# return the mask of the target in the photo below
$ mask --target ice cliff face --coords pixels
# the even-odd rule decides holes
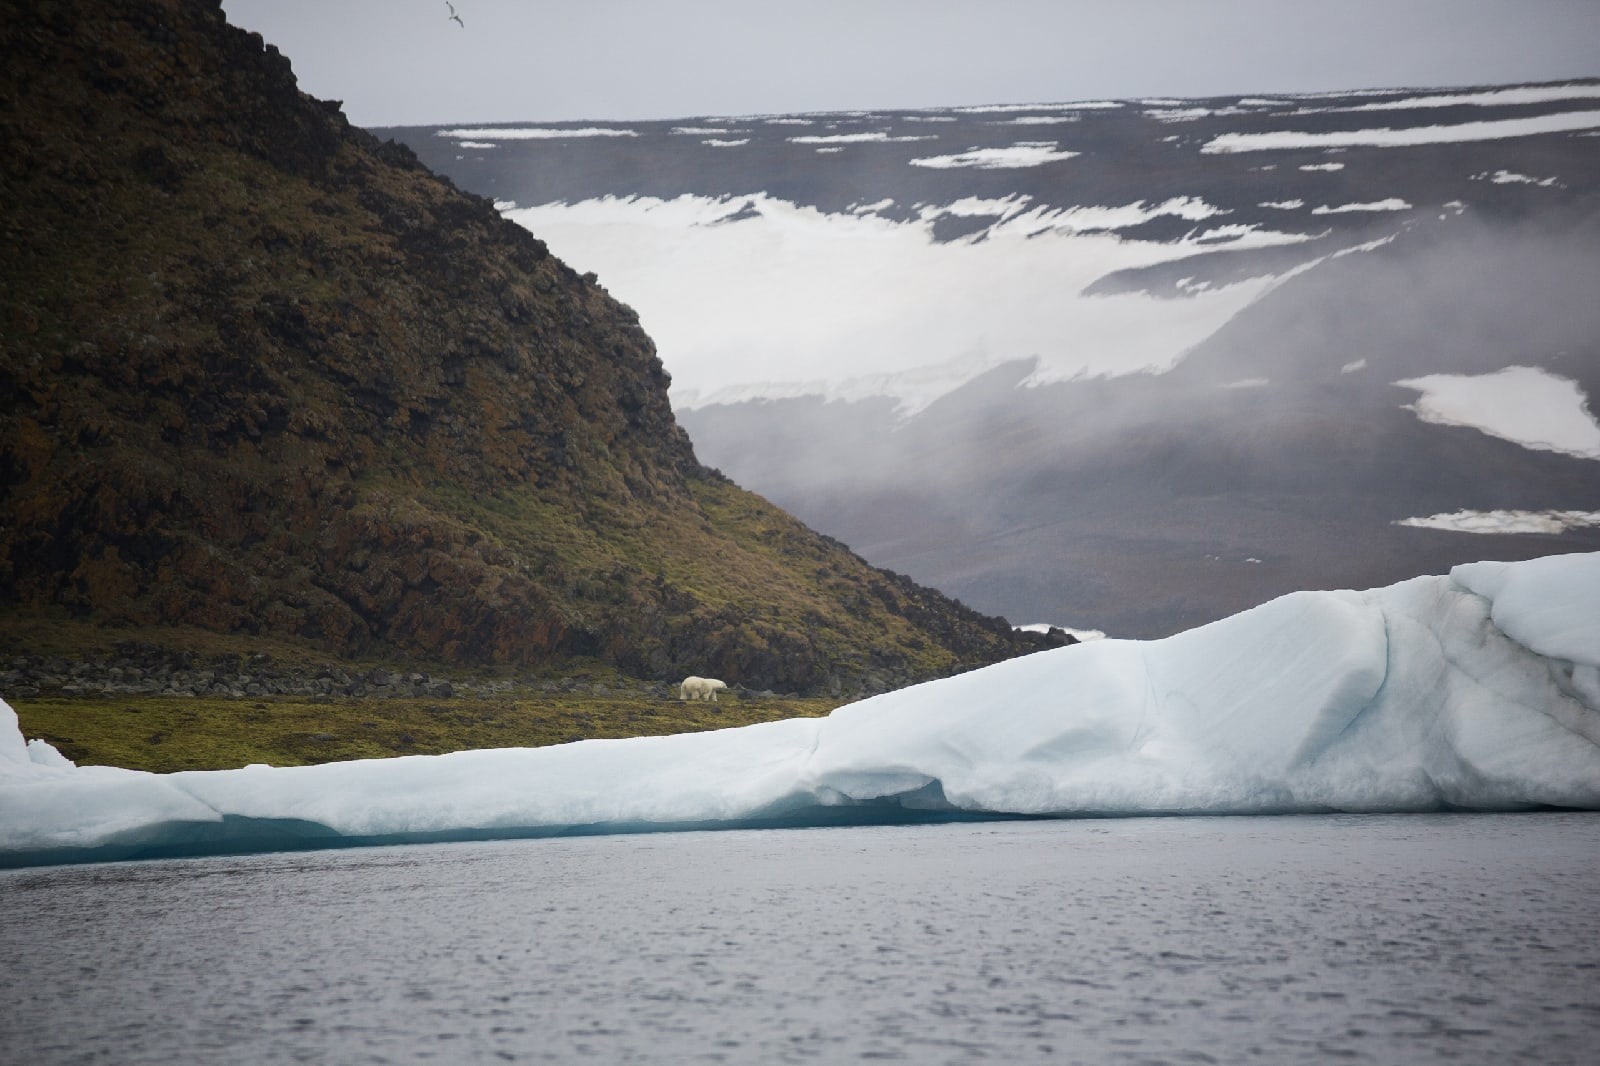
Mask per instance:
[[[10,709],[0,702],[0,864],[17,865],[168,853],[669,828],[885,820],[945,813],[1046,815],[1343,811],[1503,810],[1544,806],[1600,809],[1600,553],[1456,567],[1449,577],[1423,577],[1378,590],[1296,593],[1211,625],[1155,642],[1105,641],[1049,651],[855,703],[823,719],[800,719],[708,733],[276,769],[265,767],[158,775],[103,767],[72,767],[41,742],[24,743]]]

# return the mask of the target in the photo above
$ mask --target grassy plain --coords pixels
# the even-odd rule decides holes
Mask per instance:
[[[841,700],[742,697],[725,692],[718,704],[622,694],[521,692],[498,696],[439,699],[379,697],[359,699],[286,697],[226,698],[126,695],[68,697],[45,695],[11,700],[25,737],[44,739],[81,765],[111,765],[157,772],[240,767],[252,763],[286,766],[496,747],[542,746],[592,738],[615,738],[700,731],[796,717],[826,715]]]

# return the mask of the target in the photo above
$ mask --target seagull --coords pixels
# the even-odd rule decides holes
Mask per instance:
[[[446,5],[450,13],[448,17],[464,29],[464,23],[460,17],[456,12],[454,7],[450,0],[446,0]]]

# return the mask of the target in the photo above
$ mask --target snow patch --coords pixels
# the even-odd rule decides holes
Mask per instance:
[[[1600,424],[1587,406],[1587,398],[1577,382],[1535,367],[1512,366],[1488,375],[1432,375],[1395,382],[1396,386],[1416,390],[1422,395],[1415,402],[1405,406],[1425,422],[1468,427],[1534,450],[1547,450],[1589,459],[1600,459]]]
[[[1046,104],[1009,104],[977,105],[952,108],[953,112],[960,114],[998,114],[1040,111],[1070,111],[1121,108],[1121,103],[1110,101],[1089,101],[1085,102]]]
[[[966,217],[992,217],[1001,218],[1013,216],[1033,200],[1028,194],[1011,194],[1003,198],[964,197],[944,205],[919,205],[919,216],[925,219],[933,219],[943,216]]]
[[[990,169],[1017,169],[1033,167],[1074,158],[1082,153],[1059,150],[1055,143],[1024,142],[1004,148],[973,148],[961,153],[911,159],[909,165],[938,169],[965,168]]]
[[[1516,87],[1469,93],[1441,94],[1405,97],[1345,107],[1323,109],[1330,112],[1360,112],[1470,106],[1496,107],[1547,103],[1575,100],[1600,98],[1600,85],[1568,84],[1564,85]]]
[[[1502,510],[1482,511],[1463,510],[1398,520],[1394,525],[1475,534],[1561,534],[1570,529],[1600,526],[1600,513],[1571,510],[1559,511],[1553,510],[1537,511]]]
[[[1503,139],[1600,128],[1600,111],[1561,113],[1523,118],[1480,121],[1455,125],[1318,132],[1288,131],[1220,134],[1202,146],[1201,152],[1207,154],[1337,147],[1391,147]]]
[[[1337,259],[1374,250],[1389,244],[1396,240],[1400,233],[1396,232],[1356,245],[1350,246],[1336,251],[1328,258]]]
[[[1410,210],[1413,206],[1401,198],[1389,198],[1381,201],[1361,203],[1353,203],[1336,206],[1323,205],[1312,209],[1312,215],[1324,215],[1355,212],[1378,212]]]
[[[1021,232],[1028,236],[1038,236],[1048,232],[1077,233],[1124,229],[1140,225],[1160,217],[1176,217],[1191,221],[1202,221],[1228,212],[1195,197],[1177,197],[1152,206],[1140,201],[1122,205],[1086,205],[1063,208],[1041,207],[1023,211],[1033,198],[1025,194],[1013,194],[1003,198],[966,197],[943,206],[924,206],[919,213],[922,218],[930,220],[946,215],[970,217],[994,216],[1009,230]]]
[[[893,143],[938,140],[936,135],[894,136],[882,131],[844,134],[812,135],[797,136],[786,138],[791,143],[812,145],[817,144]]]
[[[1078,115],[1028,115],[995,122],[996,125],[1024,126],[1039,125],[1055,125],[1072,123],[1079,120]]]
[[[436,135],[441,137],[499,141],[516,140],[535,140],[573,138],[618,137],[635,137],[639,134],[635,130],[597,127],[579,128],[535,128],[531,127],[515,128],[501,128],[477,127],[439,130]]]
[[[1494,184],[1529,184],[1541,187],[1556,187],[1559,180],[1555,177],[1540,179],[1502,169],[1491,173],[1487,171],[1472,175],[1469,180],[1479,181],[1487,180]]]
[[[1144,116],[1165,123],[1187,122],[1210,117],[1224,117],[1250,113],[1246,109],[1235,106],[1217,108],[1172,106],[1149,109],[1143,112]]]

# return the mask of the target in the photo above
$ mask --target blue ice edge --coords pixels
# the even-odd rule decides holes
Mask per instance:
[[[736,818],[666,822],[626,821],[557,826],[481,827],[358,835],[343,834],[327,825],[304,819],[225,815],[219,820],[178,820],[149,824],[113,836],[96,845],[0,853],[0,868],[376,847],[399,845],[710,831],[832,828],[921,825],[1051,819],[1063,816],[963,810],[949,804],[936,781],[905,794],[843,803],[778,803],[767,811]]]
[[[1032,821],[1104,820],[1158,817],[1286,817],[1352,813],[1335,808],[1231,813],[1180,811],[1079,812],[1070,814],[1030,814],[907,807],[888,799],[849,805],[814,805],[782,814],[731,819],[666,823],[620,822],[581,825],[462,829],[347,836],[316,822],[287,818],[259,818],[225,814],[220,821],[180,821],[140,827],[96,845],[0,853],[0,870],[69,865],[359,849],[402,845],[562,839],[603,836],[671,833],[915,826]],[[1582,809],[1548,805],[1520,805],[1491,810],[1445,805],[1430,809],[1401,812],[1411,814],[1472,813],[1533,813]]]
[[[696,830],[920,824],[1027,817],[1600,810],[1600,552],[1513,563],[1479,563],[1376,590],[1296,593],[1202,628],[1155,642],[1103,641],[1045,652],[851,704],[822,719],[795,719],[711,732],[290,767],[153,774],[107,767],[75,767],[43,742],[24,742],[11,709],[0,699],[0,867],[417,843]]]
[[[906,808],[890,802],[846,806],[816,806],[787,814],[712,821],[665,823],[600,823],[562,827],[480,828],[347,836],[319,823],[295,819],[257,818],[229,815],[216,822],[183,821],[141,827],[94,846],[0,853],[0,870],[44,866],[351,849],[414,844],[460,843],[663,833],[927,825],[1052,819],[1058,816]]]

